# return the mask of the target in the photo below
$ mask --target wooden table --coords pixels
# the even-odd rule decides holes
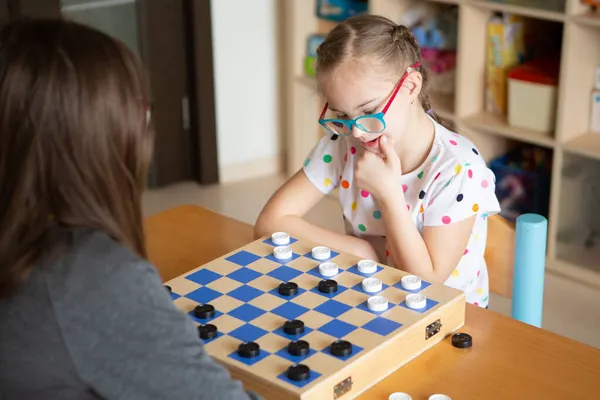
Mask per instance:
[[[414,400],[427,399],[432,393],[443,393],[455,400],[475,399],[479,400],[488,399],[570,399],[600,399],[600,350],[525,324],[491,311],[468,305],[466,312],[466,324],[461,331],[472,335],[474,344],[471,349],[464,351],[452,347],[447,339],[387,377],[363,394],[359,399],[386,400],[391,392],[401,391],[409,393]],[[248,243],[254,239],[252,226],[195,206],[184,206],[161,213],[146,220],[146,228],[149,257],[166,281]]]

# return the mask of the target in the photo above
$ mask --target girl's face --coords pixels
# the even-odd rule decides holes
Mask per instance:
[[[333,75],[326,80],[322,87],[323,93],[328,103],[328,108],[325,118],[346,119],[352,119],[382,112],[389,105],[383,117],[385,124],[385,129],[378,133],[367,133],[356,126],[352,126],[352,137],[369,152],[380,153],[379,139],[384,135],[397,141],[403,136],[407,128],[410,115],[410,105],[416,94],[411,95],[409,75],[400,83],[402,76],[384,77],[380,75],[365,73],[362,68],[356,68],[356,63],[349,62],[343,64],[334,71]],[[392,97],[398,84],[402,85],[393,99]]]

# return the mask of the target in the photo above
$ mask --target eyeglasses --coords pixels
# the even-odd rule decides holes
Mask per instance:
[[[373,114],[361,116],[354,119],[323,119],[328,108],[327,102],[318,120],[319,124],[332,134],[342,136],[351,136],[353,125],[366,133],[375,134],[383,132],[386,128],[384,117],[407,76],[409,75],[409,70],[405,72],[396,85],[387,103],[381,112]],[[418,62],[408,67],[416,69],[420,67],[420,63]]]

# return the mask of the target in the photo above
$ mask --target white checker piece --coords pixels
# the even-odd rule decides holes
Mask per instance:
[[[367,278],[362,281],[362,287],[365,292],[371,293],[375,293],[381,291],[383,287],[382,281],[380,279],[376,278]]]
[[[358,263],[357,268],[360,273],[367,274],[372,274],[376,272],[377,270],[377,264],[375,261],[371,260],[360,260]]]
[[[312,257],[318,260],[326,260],[330,258],[331,256],[331,252],[329,248],[325,246],[317,246],[312,249]]]
[[[288,233],[284,232],[275,232],[274,234],[273,232],[271,239],[274,244],[278,246],[288,245],[290,242],[290,236]]]
[[[406,306],[412,309],[421,309],[425,307],[427,303],[426,300],[425,296],[419,293],[415,294],[408,294],[405,299]]]
[[[417,276],[413,275],[407,275],[403,277],[402,276],[401,283],[402,287],[407,290],[418,290],[422,285],[421,279]]]
[[[332,262],[326,262],[319,265],[319,272],[322,276],[329,277],[337,275],[339,272],[339,266],[336,264]]]
[[[388,301],[385,297],[381,296],[371,296],[367,301],[367,305],[368,307],[371,311],[380,312],[384,311],[388,309]]]
[[[279,246],[274,248],[273,253],[274,257],[279,260],[286,260],[291,259],[293,253],[291,248],[287,246]]]
[[[395,392],[397,393],[392,393],[388,398],[388,400],[412,400],[412,398],[409,394],[400,392]]]

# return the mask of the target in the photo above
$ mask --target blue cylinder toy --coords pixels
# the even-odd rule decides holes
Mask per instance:
[[[513,294],[512,299],[512,317],[518,320],[537,327],[541,327],[543,310],[544,277],[545,273],[547,237],[547,219],[540,214],[521,214],[516,220],[516,231],[514,261]]]

